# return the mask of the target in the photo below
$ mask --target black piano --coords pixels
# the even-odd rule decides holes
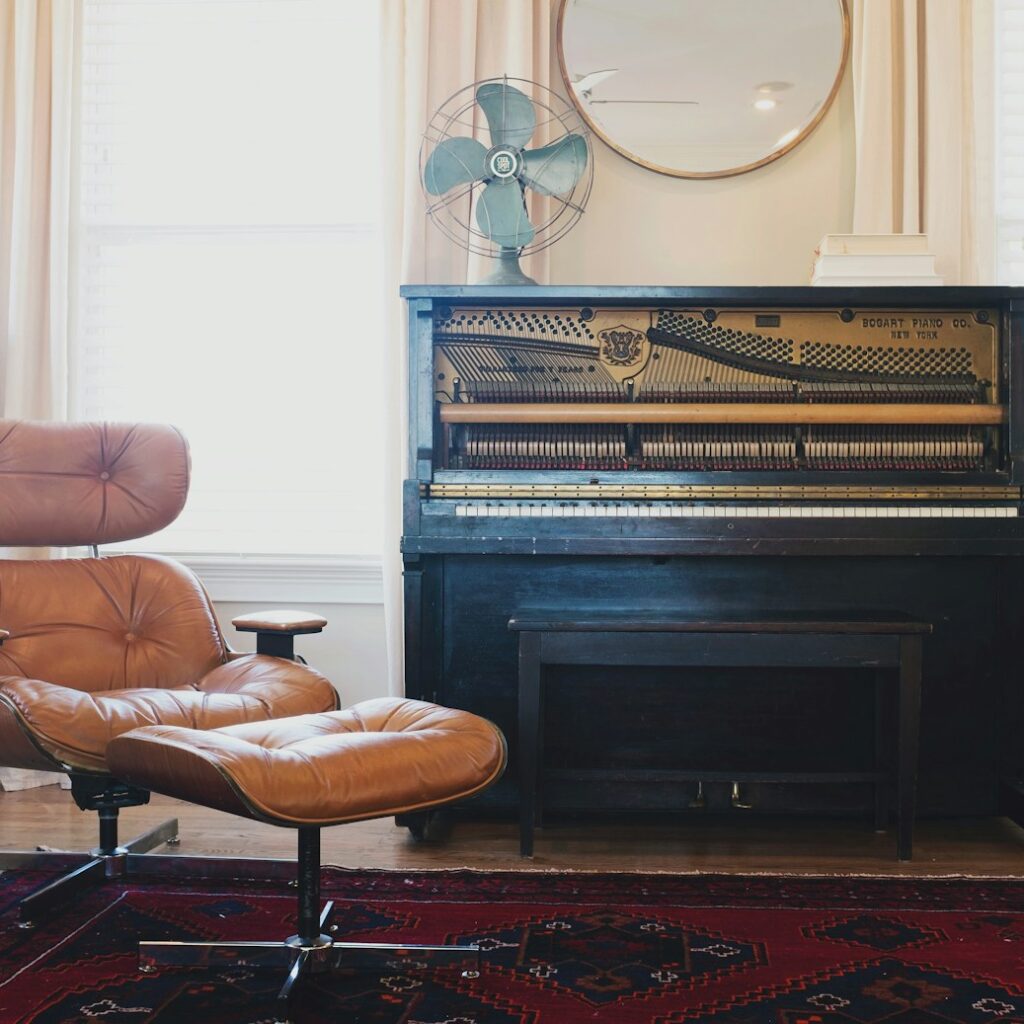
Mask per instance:
[[[1021,489],[1024,479],[1024,291],[1006,288],[749,288],[408,286],[410,447],[403,534],[407,695],[475,711],[498,722],[516,751],[516,641],[506,623],[521,608],[752,615],[789,609],[847,613],[886,609],[934,623],[925,652],[919,804],[922,815],[1024,815],[1020,639],[1024,632]],[[871,765],[874,747],[873,689],[839,672],[725,670],[566,669],[549,677],[544,760],[549,767],[615,769],[704,767],[723,770],[828,771]],[[551,813],[608,810],[688,813],[692,787],[670,783],[565,781],[548,786],[544,803]],[[745,785],[742,800],[762,812],[871,813],[871,786]],[[509,813],[517,803],[514,772],[472,806],[480,813]],[[706,786],[709,810],[730,810],[730,786],[723,782]]]

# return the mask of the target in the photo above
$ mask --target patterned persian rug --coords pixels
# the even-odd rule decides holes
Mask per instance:
[[[680,1024],[684,1022],[763,1024],[976,1024],[1024,1022],[1024,880],[908,879],[443,872],[353,872],[325,869],[323,893],[339,902],[337,938],[391,942],[480,943],[485,951],[482,977],[469,982],[453,971],[316,976],[302,983],[290,1007],[280,1008],[273,997],[282,981],[280,971],[232,968],[212,972],[168,968],[150,976],[138,973],[134,942],[138,939],[265,939],[288,935],[293,919],[293,891],[281,882],[166,884],[152,882],[112,883],[82,899],[52,923],[28,932],[16,928],[12,901],[42,879],[22,872],[0,878],[0,1021],[40,1024],[176,1022],[230,1024],[341,1024]]]

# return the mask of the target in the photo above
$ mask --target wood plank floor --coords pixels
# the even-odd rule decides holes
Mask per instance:
[[[1024,830],[1004,819],[931,820],[918,823],[914,862],[900,865],[895,859],[893,834],[876,835],[867,822],[802,819],[707,819],[668,825],[653,825],[614,821],[557,824],[538,832],[535,859],[525,862],[518,857],[517,830],[512,822],[458,822],[444,842],[416,842],[390,819],[325,829],[322,838],[322,863],[354,867],[410,869],[478,868],[495,870],[692,871],[807,873],[1024,875]],[[121,836],[125,840],[173,815],[180,820],[180,846],[160,851],[199,855],[294,858],[295,833],[154,795],[149,806],[123,810]],[[67,791],[51,786],[22,792],[0,793],[0,849],[32,849],[38,844],[57,849],[84,850],[96,844],[96,814],[78,811]]]

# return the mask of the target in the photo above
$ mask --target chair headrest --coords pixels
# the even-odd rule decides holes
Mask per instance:
[[[178,429],[162,424],[78,423],[32,422],[0,419],[0,546],[73,546],[112,543],[142,537],[168,526],[181,512],[189,490],[190,462],[187,442]]]

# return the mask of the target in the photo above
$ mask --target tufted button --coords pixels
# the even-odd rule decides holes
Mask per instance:
[[[126,642],[131,643],[136,640],[136,635],[130,632],[125,635]]]
[[[100,472],[100,478],[102,481],[106,481],[110,479],[110,473],[106,471]]]

